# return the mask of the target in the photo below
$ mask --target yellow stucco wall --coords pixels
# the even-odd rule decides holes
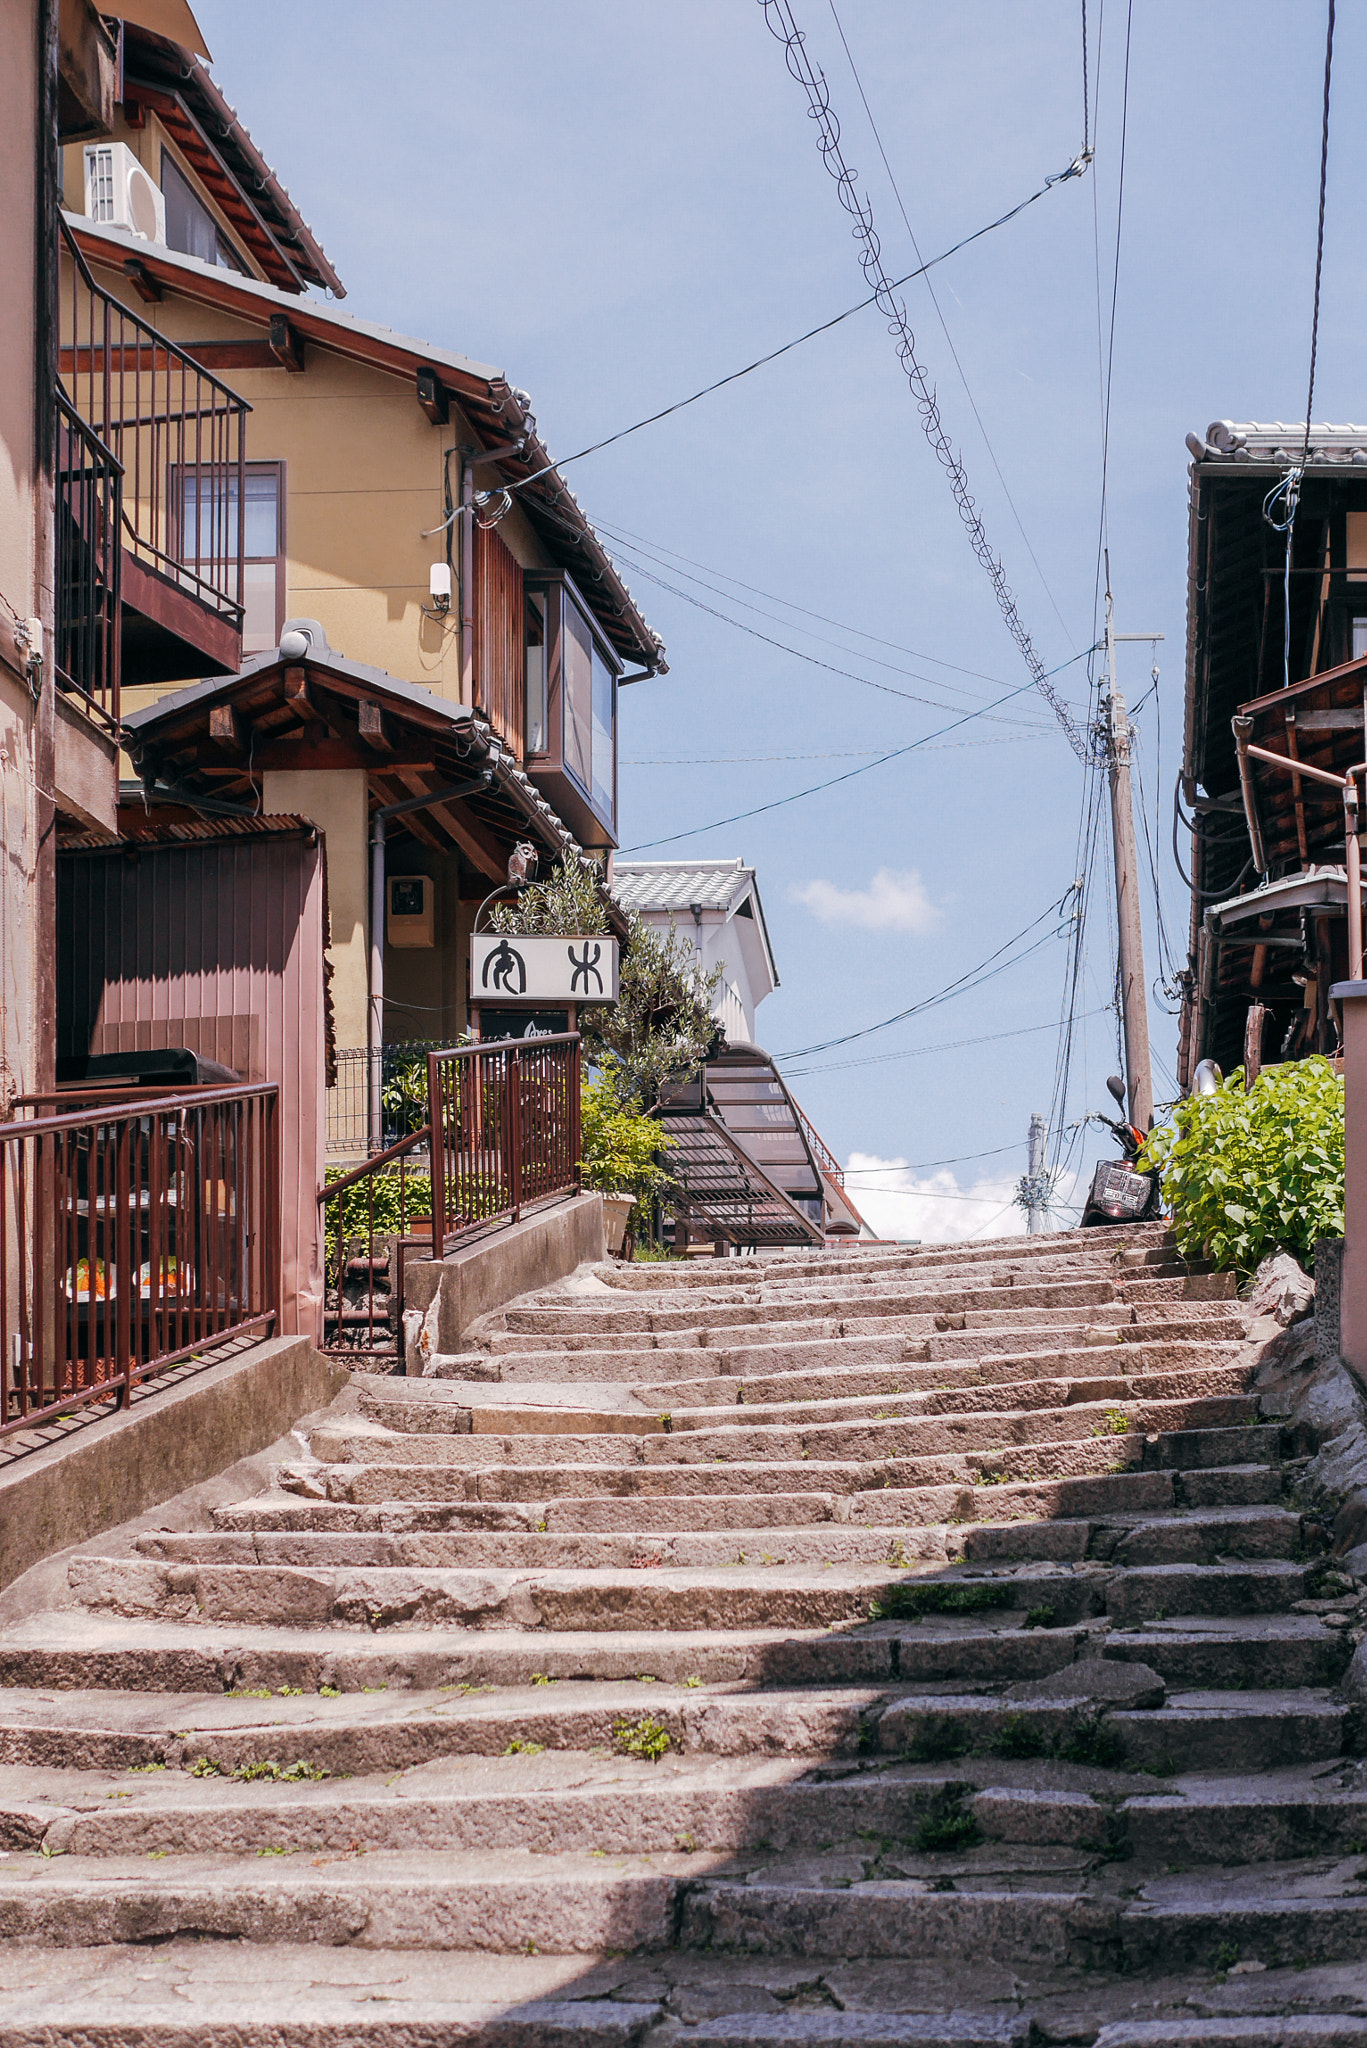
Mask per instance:
[[[274,815],[300,815],[310,818],[325,835],[331,941],[329,951],[335,970],[332,993],[337,1046],[360,1047],[367,1044],[368,936],[369,927],[367,778],[363,770],[268,771],[262,775],[263,812]]]

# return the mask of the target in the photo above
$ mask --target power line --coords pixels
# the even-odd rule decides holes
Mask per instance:
[[[984,716],[1034,687],[1032,683],[1026,683],[981,709],[968,712],[951,723],[841,775],[740,813],[651,841],[620,849],[622,856],[674,843],[760,815],[838,785],[889,761],[918,750],[976,718]],[[1061,666],[1066,667],[1087,656],[1080,654]]]
[[[1056,1029],[1052,1020],[1036,1026],[1015,1028],[1007,1031],[889,1053],[865,1056],[838,1062],[827,1062],[817,1066],[784,1069],[790,1079],[818,1076],[868,1065],[894,1062],[902,1059],[964,1048],[975,1045]],[[1018,960],[1011,960],[1005,966],[1014,966]],[[1018,1145],[1001,1149],[1018,1150]],[[1027,955],[1021,954],[1016,959],[1023,959]]]
[[[904,303],[898,300],[884,266],[870,202],[856,195],[854,174],[846,164],[824,74],[809,52],[792,16],[790,0],[758,0],[770,30],[784,45],[787,68],[806,94],[810,114],[818,125],[818,142],[824,164],[835,180],[841,205],[854,222],[854,236],[861,245],[859,262],[897,342],[898,354],[913,393],[927,439],[946,472],[959,514],[974,552],[991,582],[1004,623],[1020,650],[1034,684],[1051,708],[1076,756],[1086,762],[1090,749],[1066,705],[1057,695],[1024,624],[998,558],[993,554],[985,529],[970,492],[967,476],[944,428],[935,391],[918,358]]]
[[[704,564],[658,542],[647,542],[644,537],[599,521],[596,529],[618,545],[625,545],[633,552],[644,552],[650,560],[666,556],[743,590],[824,624],[835,626],[841,631],[875,644],[992,684],[996,687],[1004,687],[1000,679],[919,650],[915,650],[872,634],[867,630],[812,610],[778,594],[765,591],[711,565]],[[701,578],[685,578],[702,582]]]
[[[687,570],[674,568],[671,564],[662,561],[650,548],[615,534],[610,527],[600,526],[599,531],[609,537],[618,553],[626,555],[631,573],[643,575],[674,594],[684,596],[686,601],[698,602],[701,609],[710,609],[698,601],[690,598],[687,593],[679,592],[674,585],[663,582],[658,574],[654,574],[644,564],[654,562],[657,569],[668,568],[671,574],[683,576],[685,581],[696,584],[729,602],[805,634],[820,644],[835,647],[843,653],[866,661],[912,680],[923,682],[937,689],[947,689],[959,695],[980,701],[987,693],[969,689],[963,685],[947,681],[941,678],[928,678],[860,650],[851,650],[840,643],[800,625],[793,627],[793,622],[783,619],[759,606],[718,587],[701,576],[689,574]],[[1007,687],[1001,679],[960,668],[959,673],[974,675],[998,688]],[[727,614],[713,613],[718,617],[724,618],[742,630],[753,630],[746,627],[743,622],[730,619]],[[783,605],[786,601],[780,598],[773,601]],[[842,631],[858,630],[841,626]],[[951,664],[935,663],[940,666],[955,666]],[[934,661],[935,657],[918,657]],[[802,656],[807,660],[814,657]]]
[[[773,756],[685,757],[619,757],[620,766],[653,766],[734,765],[836,759],[880,759],[877,749],[866,749]],[[1021,745],[1052,731],[1050,727],[1042,726],[968,740],[925,745],[923,751],[940,751],[980,746]]]
[[[984,1158],[1001,1156],[1005,1153],[1019,1151],[1019,1142],[968,1155],[960,1155],[950,1158],[927,1162],[916,1162],[886,1161],[876,1167],[858,1169],[846,1167],[842,1169],[843,1179],[858,1178],[869,1173],[893,1170],[907,1172],[925,1171],[962,1163],[970,1163]]]
[[[1016,525],[1041,584],[1060,625],[1071,642],[1072,637],[1037,557],[1008,486],[951,335],[935,289],[927,275],[926,287],[965,394]],[[830,10],[906,230],[918,262],[922,260],[918,242],[841,22],[833,0],[827,0]]]
[[[1327,182],[1327,156],[1329,133],[1332,61],[1335,20],[1335,0],[1329,0],[1328,9],[1323,97],[1322,136],[1319,193],[1317,242],[1308,391],[1306,411],[1305,435],[1301,460],[1302,470],[1308,460],[1316,370]]]
[[[687,396],[573,454],[549,463],[526,477],[508,483],[501,488],[509,492],[519,490],[671,416],[777,360],[812,339],[822,335],[880,300],[877,290],[845,310]],[[1045,178],[1044,183],[1015,206],[912,271],[880,289],[898,289],[1014,219],[1057,185],[1084,174],[1088,163],[1081,157],[1075,159],[1061,172]],[[480,506],[499,492],[477,493],[475,503]]]
[[[779,640],[744,621],[738,620],[710,605],[692,593],[680,588],[638,561],[631,565],[633,575],[641,576],[712,617],[776,649],[829,673],[905,700],[942,710],[958,708],[943,701],[900,689],[881,681],[847,670]],[[957,686],[936,683],[932,686],[954,688]],[[933,680],[913,677],[917,680]]]
[[[780,1059],[800,1059],[849,1043],[900,1022],[978,984],[990,976],[984,970],[1002,971],[991,966],[1002,955],[1033,931],[1051,915],[1058,915],[1071,892],[1052,904],[1023,929],[1004,942],[980,963],[967,970],[943,989],[876,1023],[822,1042],[776,1055]],[[1056,934],[1050,933],[1036,943],[1042,943]],[[1017,964],[1011,960],[1002,966]]]

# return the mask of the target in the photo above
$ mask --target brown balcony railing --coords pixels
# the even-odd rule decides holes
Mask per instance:
[[[96,1090],[68,1113],[33,1115],[0,1125],[0,1436],[99,1400],[114,1398],[121,1407],[145,1377],[210,1346],[270,1329],[277,1313],[279,1282],[279,1171],[275,1086],[238,1085],[130,1101],[102,1099]],[[45,1110],[50,1098],[26,1098],[28,1107]]]
[[[122,466],[61,393],[57,396],[54,671],[57,687],[81,700],[84,709],[112,730],[118,728],[120,697],[120,541]]]
[[[249,404],[97,283],[66,222],[61,225],[64,252],[59,367],[62,388],[68,404],[122,467],[122,542],[132,557],[240,632],[243,604],[245,419]]]

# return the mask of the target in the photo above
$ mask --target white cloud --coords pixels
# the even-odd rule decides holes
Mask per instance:
[[[807,906],[822,923],[842,922],[871,930],[892,930],[924,935],[935,928],[940,916],[916,871],[896,871],[881,867],[866,890],[847,890],[821,878],[792,889],[792,897]]]
[[[992,1239],[1024,1233],[1027,1216],[1013,1201],[1019,1173],[998,1171],[963,1184],[947,1167],[928,1174],[910,1172],[905,1162],[855,1151],[847,1164],[847,1190],[876,1236],[898,1240],[917,1239],[927,1243],[958,1242],[977,1237]],[[1050,1219],[1053,1229],[1067,1228],[1076,1220],[1072,1212],[1062,1208]],[[1072,1200],[1072,1180],[1059,1194]],[[1024,1170],[1024,1144],[1019,1169]]]

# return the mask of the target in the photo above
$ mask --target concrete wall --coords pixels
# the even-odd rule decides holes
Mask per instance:
[[[304,1338],[272,1339],[174,1383],[140,1391],[127,1411],[90,1423],[63,1440],[14,1459],[0,1473],[0,1588],[55,1551],[91,1537],[165,1501],[277,1440],[302,1416],[328,1404],[347,1385],[350,1374],[321,1357]]]
[[[523,1294],[564,1278],[582,1264],[601,1261],[605,1255],[603,1198],[589,1193],[539,1212],[441,1261],[416,1261],[405,1266],[405,1314],[406,1370],[420,1376],[432,1354],[457,1352],[478,1319]]]

